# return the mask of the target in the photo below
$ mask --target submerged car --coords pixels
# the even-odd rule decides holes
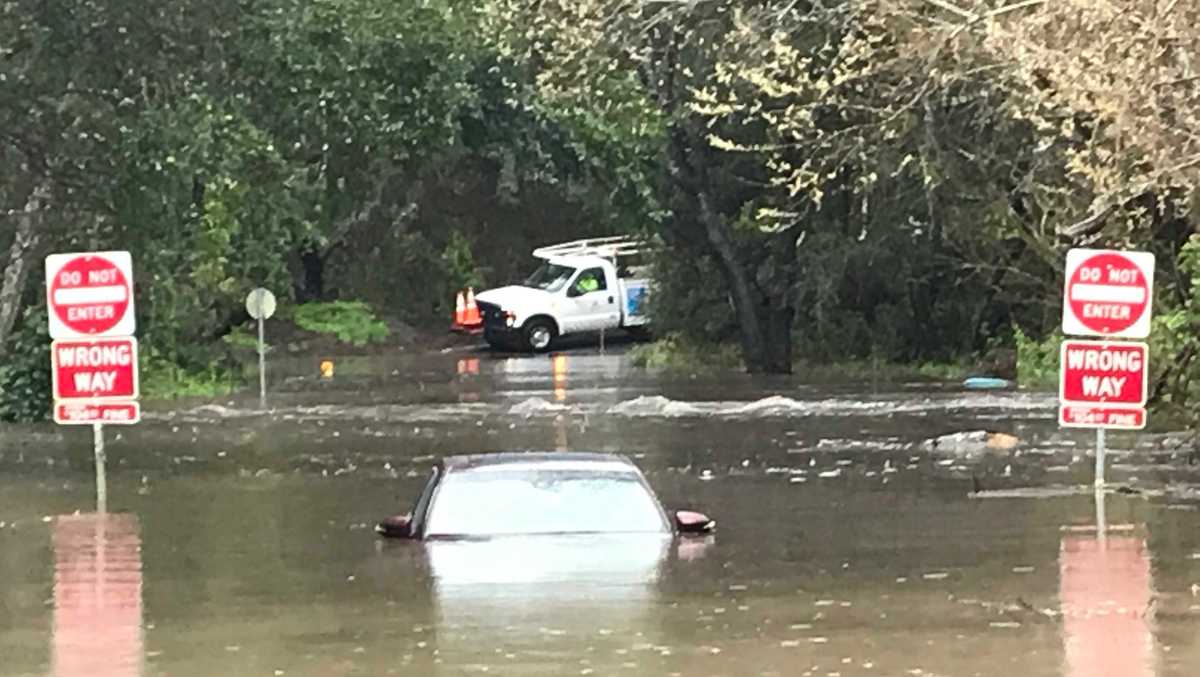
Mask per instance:
[[[422,540],[445,539],[480,539],[502,536],[562,534],[706,534],[715,530],[715,522],[699,512],[678,511],[668,516],[639,469],[627,457],[611,454],[567,452],[530,452],[449,456],[436,465],[412,512],[386,518],[375,527],[382,536]]]

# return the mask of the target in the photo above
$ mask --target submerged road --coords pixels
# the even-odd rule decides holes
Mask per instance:
[[[633,368],[619,343],[607,352],[577,348],[552,356],[510,356],[481,350],[336,360],[333,378],[319,378],[315,359],[274,364],[270,411],[258,412],[256,395],[195,404],[149,406],[143,425],[109,429],[109,514],[95,516],[89,430],[43,426],[6,426],[0,441],[0,675],[572,675],[878,675],[1124,677],[1194,675],[1200,654],[1200,472],[1174,437],[1111,433],[1113,491],[1097,496],[1091,490],[1090,435],[1057,430],[1052,393],[963,391],[954,384],[876,382],[826,385],[736,374],[664,376]],[[716,537],[678,542],[546,542],[416,544],[379,541],[369,527],[381,516],[407,509],[436,458],[446,454],[531,449],[616,451],[633,457],[669,508],[699,508],[719,521]],[[1011,436],[989,446],[985,430]]]

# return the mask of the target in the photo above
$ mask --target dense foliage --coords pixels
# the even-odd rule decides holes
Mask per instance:
[[[1066,1],[900,0],[640,2],[617,0],[189,0],[157,5],[121,0],[13,0],[0,5],[0,247],[5,273],[0,295],[0,385],[6,416],[36,416],[38,407],[13,408],[43,387],[41,258],[46,252],[115,247],[133,250],[138,272],[139,326],[148,357],[166,369],[214,374],[228,358],[226,336],[247,320],[240,300],[252,286],[270,286],[287,302],[364,301],[386,316],[422,324],[447,318],[455,289],[508,281],[525,272],[530,246],[572,237],[626,231],[654,233],[666,243],[654,309],[660,331],[681,343],[736,342],[749,370],[788,371],[797,360],[953,360],[1000,346],[1047,346],[1059,321],[1063,253],[1072,246],[1146,248],[1158,254],[1155,397],[1182,412],[1200,408],[1200,63],[1200,0]]]
[[[332,334],[345,343],[357,346],[361,346],[386,339],[389,333],[387,326],[373,315],[371,311],[364,303],[356,301],[337,301],[326,303],[310,303],[297,306],[293,313],[293,320],[298,327],[318,334]]]

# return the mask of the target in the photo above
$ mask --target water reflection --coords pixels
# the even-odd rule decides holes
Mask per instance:
[[[131,514],[101,514],[61,515],[54,520],[53,543],[55,562],[54,588],[53,673],[57,677],[96,676],[126,677],[141,674],[143,657],[141,545],[136,517]]]
[[[478,402],[481,398],[481,385],[477,378],[480,374],[478,358],[462,358],[457,361],[456,368],[456,373],[460,383],[458,398],[459,402]]]
[[[439,655],[449,664],[487,666],[502,655],[507,657],[497,669],[557,659],[579,661],[581,646],[606,647],[598,660],[617,655],[612,652],[629,645],[634,636],[641,641],[661,640],[659,585],[673,539],[664,533],[631,535],[524,536],[475,541],[430,542],[424,546],[431,575]]]
[[[479,375],[479,358],[464,358],[457,361],[456,369],[459,376],[468,375]]]
[[[1065,674],[1069,677],[1149,677],[1156,674],[1155,640],[1152,628],[1152,580],[1149,549],[1144,537],[1136,531],[1108,525],[1105,513],[1105,495],[1099,490],[1096,495],[1096,530],[1094,534],[1071,533],[1063,536],[1060,547],[1060,598],[1062,609],[1066,667]]]
[[[552,369],[554,392],[554,398],[556,402],[563,402],[566,400],[567,388],[567,355],[559,354],[552,357]]]
[[[558,354],[552,357],[553,392],[555,401],[559,403],[565,402],[567,398],[567,355]],[[569,447],[567,430],[568,422],[564,415],[560,414],[555,417],[555,450],[560,451],[567,451]]]
[[[652,588],[658,579],[672,540],[668,534],[516,536],[472,541],[430,541],[424,546],[438,596],[444,598],[479,592],[488,596],[500,586],[500,590],[515,590],[522,594],[543,594],[550,586],[563,585],[562,593],[585,589],[614,588],[622,596],[646,597],[645,590]]]

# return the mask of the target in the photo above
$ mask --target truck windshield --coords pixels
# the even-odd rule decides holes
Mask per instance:
[[[524,286],[540,289],[550,292],[555,292],[562,288],[571,278],[575,272],[575,268],[553,264],[548,262],[543,264],[525,281]]]

